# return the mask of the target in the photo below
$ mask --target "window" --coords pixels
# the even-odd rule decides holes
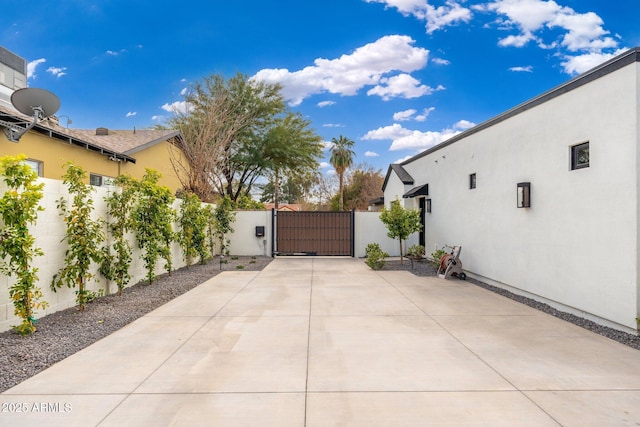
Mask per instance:
[[[43,162],[41,161],[36,160],[32,159],[28,159],[24,161],[24,165],[25,164],[29,166],[37,173],[39,177],[43,177]]]
[[[115,179],[107,176],[104,176],[92,173],[91,175],[90,173],[90,185],[97,186],[102,186],[113,185],[115,181]]]
[[[522,182],[517,184],[517,208],[531,208],[531,186],[530,182]]]
[[[571,147],[571,170],[574,170],[589,167],[589,142],[579,144]]]
[[[469,189],[475,189],[476,187],[476,173],[474,173],[469,175]]]

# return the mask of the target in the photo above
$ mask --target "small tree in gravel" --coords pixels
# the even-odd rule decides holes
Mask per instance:
[[[92,263],[100,263],[102,259],[102,252],[99,245],[105,240],[101,222],[90,218],[94,209],[91,192],[95,191],[92,186],[85,183],[88,174],[80,167],[70,162],[66,164],[67,171],[63,176],[63,183],[67,185],[69,193],[73,198],[71,206],[67,206],[67,200],[63,198],[58,199],[58,207],[67,227],[67,231],[63,240],[67,240],[68,248],[65,253],[65,266],[52,278],[51,289],[55,292],[57,288],[65,285],[70,288],[77,288],[77,301],[80,311],[84,311],[88,293],[86,287],[87,282],[95,276],[90,270]]]
[[[107,206],[107,213],[109,217],[108,228],[114,241],[111,245],[107,245],[102,248],[103,255],[103,259],[100,267],[100,271],[107,279],[115,281],[118,288],[117,296],[121,296],[123,290],[126,286],[131,278],[129,271],[130,266],[132,262],[132,249],[130,244],[126,237],[132,226],[131,217],[131,212],[136,194],[136,183],[134,179],[126,175],[122,175],[116,179],[115,183],[120,189],[104,199]]]
[[[215,253],[216,239],[217,241],[216,230],[215,210],[213,206],[209,204],[205,206],[206,230],[205,232],[208,250],[212,257]]]
[[[34,314],[36,309],[44,309],[48,305],[46,301],[38,302],[42,297],[42,290],[34,285],[38,282],[37,269],[33,265],[34,257],[43,255],[41,249],[35,246],[35,239],[28,229],[28,225],[36,223],[38,211],[44,210],[39,203],[43,196],[44,183],[36,184],[37,174],[27,165],[23,163],[27,156],[21,155],[15,157],[7,156],[0,159],[0,174],[4,176],[4,181],[8,188],[0,200],[0,216],[3,220],[4,226],[0,233],[0,256],[4,261],[0,261],[0,272],[9,276],[16,273],[16,280],[9,290],[9,294],[14,306],[14,314],[22,319],[22,323],[14,328],[20,335],[26,335],[36,331]]]
[[[234,209],[234,203],[228,196],[224,196],[219,202],[214,210],[215,226],[215,232],[220,244],[220,255],[224,254],[227,247],[225,240],[225,235],[234,231],[232,225],[235,220],[236,215]]]
[[[401,261],[403,264],[403,256],[402,241],[407,239],[410,235],[421,230],[422,226],[420,219],[420,211],[413,209],[405,209],[400,205],[400,201],[397,199],[391,202],[391,209],[384,208],[379,217],[386,226],[388,230],[388,237],[399,240]]]
[[[143,258],[147,273],[148,283],[152,283],[155,276],[155,268],[159,257],[165,258],[166,263],[165,268],[171,273],[172,267],[170,243],[175,240],[172,228],[172,223],[175,217],[175,213],[171,205],[174,199],[169,188],[157,184],[161,174],[153,170],[147,169],[141,181],[136,184],[138,197],[131,214],[132,226],[135,233],[138,246],[143,250]]]
[[[201,264],[204,264],[208,256],[208,250],[206,240],[207,214],[198,196],[193,193],[185,193],[183,197],[178,218],[178,222],[180,226],[180,231],[178,234],[178,240],[182,248],[187,266],[192,265],[194,257],[199,256]]]

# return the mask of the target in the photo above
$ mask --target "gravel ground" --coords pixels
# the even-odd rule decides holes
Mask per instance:
[[[205,265],[196,265],[178,270],[169,275],[160,276],[151,286],[141,283],[127,288],[121,297],[111,295],[103,297],[87,305],[86,310],[81,313],[73,308],[51,314],[40,319],[37,324],[38,332],[26,338],[10,332],[0,333],[0,392],[4,391],[110,334],[147,313],[220,273],[220,265],[217,259]],[[603,326],[577,316],[559,311],[548,305],[469,278],[469,282],[619,342],[635,349],[640,349],[640,337]],[[410,262],[405,260],[403,264],[395,260],[386,261],[383,270],[407,270],[418,276],[435,276],[438,269],[427,262]],[[222,271],[237,270],[237,265],[242,265],[245,271],[260,271],[273,260],[268,257],[239,257],[235,261],[227,256],[227,264],[222,264]]]
[[[600,325],[594,322],[569,313],[563,312],[548,305],[523,296],[518,295],[511,292],[479,281],[472,278],[467,277],[466,281],[511,299],[518,302],[566,321],[635,349],[640,350],[640,336],[623,332],[612,328]],[[411,263],[405,260],[402,266],[399,261],[388,261],[385,265],[384,270],[407,270],[418,276],[433,276],[437,275],[437,268],[428,262],[414,262],[412,267]]]
[[[125,289],[121,297],[113,295],[105,296],[87,305],[84,312],[80,312],[74,307],[48,315],[38,320],[36,333],[31,336],[23,337],[9,331],[0,333],[0,392],[4,391],[110,334],[149,312],[193,288],[221,272],[219,257],[204,265],[195,265],[175,271],[170,275],[162,275],[151,285],[142,282]],[[261,270],[272,261],[271,257],[239,257],[235,260],[230,257],[225,257],[227,263],[222,265],[222,271],[237,270],[238,265],[244,266],[243,271],[254,271]]]

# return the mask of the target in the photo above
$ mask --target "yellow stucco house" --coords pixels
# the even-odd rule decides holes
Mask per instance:
[[[178,158],[184,161],[181,151],[176,143],[180,135],[179,131],[150,129],[115,130],[100,128],[88,130],[80,129],[71,129],[61,126],[56,118],[53,116],[40,122],[20,138],[18,143],[11,142],[4,133],[0,130],[0,156],[24,154],[28,157],[28,162],[41,177],[56,179],[60,179],[65,172],[63,165],[70,161],[86,170],[91,184],[98,186],[107,185],[117,176],[127,174],[140,180],[147,168],[157,170],[162,176],[159,183],[170,188],[173,193],[182,188],[180,181],[172,165],[172,159]],[[0,103],[0,121],[10,122],[29,121],[30,119]]]

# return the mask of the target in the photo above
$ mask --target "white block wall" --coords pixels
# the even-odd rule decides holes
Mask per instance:
[[[36,238],[36,246],[42,249],[44,255],[36,258],[35,263],[38,268],[39,286],[44,294],[43,300],[49,302],[49,307],[45,310],[38,310],[36,318],[64,309],[75,306],[75,290],[66,287],[58,288],[55,293],[49,288],[53,277],[64,264],[65,254],[67,247],[66,241],[62,241],[66,231],[66,227],[57,207],[57,200],[64,196],[70,206],[72,201],[63,182],[57,180],[41,178],[40,182],[45,182],[44,196],[40,204],[45,210],[39,213],[38,220],[35,226],[31,227],[31,231]],[[13,278],[0,275],[0,331],[4,331],[21,322],[14,315],[14,307],[9,298],[9,289]],[[129,236],[134,252],[130,273],[132,277],[129,284],[133,285],[146,278],[146,271],[133,235]],[[94,218],[106,218],[106,205],[104,199],[113,189],[105,187],[98,187],[94,194]],[[98,278],[90,281],[87,285],[88,290],[96,291],[103,288],[107,294],[118,292],[115,282],[110,282],[98,273],[96,265],[92,271]],[[185,265],[179,245],[175,242],[172,246],[173,264],[176,269]],[[164,260],[159,260],[156,270],[157,275],[164,273]],[[0,182],[0,191],[4,192],[6,188],[4,182]],[[173,208],[178,209],[180,201],[176,201]]]
[[[36,319],[47,314],[75,306],[75,290],[63,287],[54,292],[50,289],[51,280],[64,264],[65,253],[67,246],[63,239],[66,231],[66,227],[57,207],[57,202],[62,196],[71,204],[68,192],[62,181],[44,178],[39,181],[45,183],[44,196],[41,202],[44,211],[40,212],[35,226],[30,228],[36,239],[36,246],[43,250],[44,255],[36,258],[35,263],[38,268],[39,285],[44,294],[43,300],[49,303],[47,310],[37,310]],[[230,241],[230,251],[231,255],[256,256],[271,256],[272,228],[271,211],[238,211],[233,225],[234,231],[227,236]],[[392,256],[399,256],[398,242],[386,236],[387,230],[379,218],[379,212],[355,212],[355,257],[364,257],[367,244],[377,243]],[[13,313],[14,307],[9,298],[10,277],[0,275],[0,333],[21,322]],[[128,285],[133,285],[146,279],[146,270],[133,234],[128,236],[134,252],[132,264],[130,268],[131,279]],[[94,218],[106,218],[106,204],[103,199],[110,195],[114,188],[104,187],[97,187],[94,196]],[[87,284],[87,289],[94,291],[104,289],[106,294],[117,293],[117,285],[100,275],[95,265],[93,272],[97,277]],[[177,269],[186,265],[178,243],[172,243],[173,268]],[[159,259],[156,268],[156,275],[165,274],[164,260]],[[256,226],[265,226],[265,237],[256,237]],[[408,245],[417,244],[417,233],[408,240]],[[181,201],[175,200],[173,207],[178,212]],[[6,190],[4,183],[0,181],[0,193]],[[178,231],[178,226],[174,223],[174,230]]]

